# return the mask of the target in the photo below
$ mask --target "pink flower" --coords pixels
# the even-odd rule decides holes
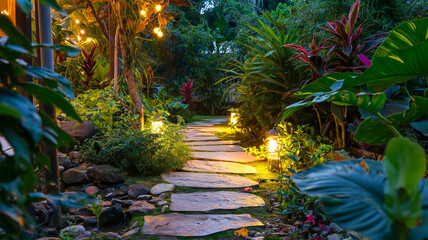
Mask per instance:
[[[253,191],[252,190],[252,188],[250,187],[245,187],[247,188],[243,188],[242,191],[249,192]]]
[[[312,223],[310,224],[315,225],[315,221],[314,218],[313,213],[311,213],[305,217],[307,217],[307,219],[304,223],[304,224],[308,223]]]

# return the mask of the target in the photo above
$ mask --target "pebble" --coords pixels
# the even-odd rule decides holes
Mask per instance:
[[[86,232],[84,231],[87,229],[81,225],[75,225],[64,228],[60,231],[60,235],[64,235],[62,234],[70,232],[70,234],[72,237],[76,237],[81,235]]]
[[[169,206],[167,205],[163,205],[161,209],[161,213],[162,213],[166,212],[169,208]]]
[[[136,229],[133,229],[129,231],[122,235],[122,238],[126,238],[134,235],[138,233],[139,232],[139,228],[134,228]]]
[[[150,195],[139,195],[137,198],[137,200],[149,200],[153,197]]]
[[[154,198],[150,200],[149,199],[149,203],[155,204],[159,202],[164,201],[162,198]]]
[[[166,201],[162,200],[164,201],[160,201],[156,204],[159,206],[162,206],[167,204],[167,201]]]

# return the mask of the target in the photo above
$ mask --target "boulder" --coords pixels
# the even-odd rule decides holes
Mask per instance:
[[[148,213],[153,211],[157,208],[155,206],[147,202],[143,201],[136,201],[129,207],[128,212],[131,216],[133,216],[144,213]]]
[[[157,195],[165,192],[169,192],[174,190],[175,186],[172,184],[158,184],[156,185],[150,189],[150,193],[153,195]]]
[[[128,196],[131,198],[136,198],[141,195],[147,195],[145,194],[149,193],[149,189],[142,185],[137,184],[133,184],[128,187]]]
[[[83,168],[79,167],[75,168],[72,168],[67,170],[62,173],[62,180],[65,184],[70,185],[75,185],[82,184],[90,182],[89,181],[87,174],[87,170]]]
[[[98,130],[93,123],[87,120],[83,120],[82,124],[77,121],[61,121],[59,122],[60,126],[60,128],[73,137],[74,137],[75,141],[79,141],[82,142],[86,139],[93,137],[97,132],[98,134]]]
[[[120,172],[119,171],[118,173],[116,168],[110,165],[98,165],[90,167],[89,166],[87,173],[89,177],[90,178],[95,182],[93,183],[102,184],[116,184],[124,182],[124,178]]]
[[[102,210],[102,211],[99,218],[99,222],[100,228],[107,227],[111,227],[120,226],[124,224],[126,220],[126,218],[125,214],[122,210],[121,206],[119,205],[115,205]]]
[[[71,237],[73,237],[75,238],[81,235],[86,232],[85,227],[84,227],[81,225],[75,225],[64,228],[60,231],[60,235],[63,235],[65,233],[70,233]]]

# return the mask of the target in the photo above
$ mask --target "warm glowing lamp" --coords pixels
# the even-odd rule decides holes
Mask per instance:
[[[162,10],[162,6],[158,4],[155,6],[155,10],[158,12],[160,12]]]
[[[238,116],[237,112],[232,111],[231,113],[230,122],[231,125],[234,126],[237,124],[238,120]]]
[[[157,119],[155,119],[152,123],[152,129],[153,133],[160,133],[162,131],[163,123],[159,118]]]
[[[281,171],[280,160],[280,147],[279,132],[275,127],[268,132],[267,137],[267,152],[268,152],[267,156],[270,163],[270,167],[272,170],[276,170],[279,172]]]
[[[147,13],[144,9],[140,11],[140,13],[142,16],[146,16]]]

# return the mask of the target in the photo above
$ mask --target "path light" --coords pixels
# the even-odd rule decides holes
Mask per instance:
[[[160,12],[162,10],[162,6],[158,4],[155,6],[155,10],[158,12]]]
[[[153,122],[152,123],[152,132],[155,133],[161,133],[163,125],[163,123],[161,119],[159,118],[155,118]]]
[[[281,168],[280,159],[280,145],[279,132],[276,128],[272,128],[267,134],[267,152],[268,150],[267,159],[268,157],[269,165],[271,170],[280,172]]]
[[[238,113],[234,111],[231,112],[230,123],[233,127],[234,126],[237,124],[238,120]]]

